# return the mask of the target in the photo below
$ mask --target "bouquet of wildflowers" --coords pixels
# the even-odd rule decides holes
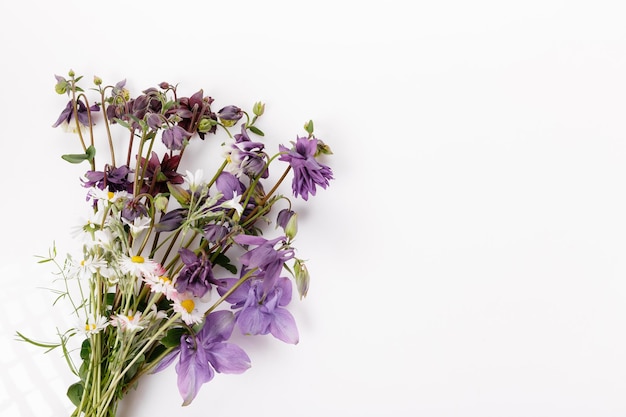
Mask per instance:
[[[234,330],[246,335],[269,335],[294,345],[299,338],[295,320],[287,308],[292,298],[292,281],[300,298],[306,295],[310,279],[304,261],[297,256],[293,244],[297,229],[297,215],[288,196],[280,194],[280,184],[291,176],[292,197],[307,200],[333,178],[332,170],[319,160],[331,149],[314,135],[312,120],[304,125],[304,134],[271,154],[260,140],[265,134],[256,124],[266,108],[261,102],[254,104],[251,114],[234,105],[214,106],[214,99],[204,94],[202,89],[189,96],[181,96],[176,85],[164,82],[133,97],[123,81],[107,86],[96,76],[90,90],[81,89],[82,78],[70,70],[68,78],[56,76],[56,92],[70,98],[53,127],[64,126],[77,136],[80,147],[77,153],[61,156],[69,162],[89,165],[81,180],[86,192],[85,220],[80,227],[82,254],[57,261],[56,247],[40,261],[55,263],[62,286],[57,300],[69,301],[77,326],[59,333],[59,343],[38,342],[18,332],[19,338],[47,349],[61,348],[76,382],[68,388],[68,396],[76,407],[71,417],[114,416],[120,399],[147,373],[157,372],[175,362],[178,389],[185,405],[190,404],[203,384],[213,379],[215,373],[241,373],[250,367],[250,359],[241,347],[229,341]],[[213,168],[206,162],[194,170],[181,172],[183,157],[191,141],[215,141],[221,134],[220,153]],[[282,163],[284,172],[269,185],[271,164]]]

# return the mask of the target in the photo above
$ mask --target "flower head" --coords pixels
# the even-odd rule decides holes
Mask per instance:
[[[179,250],[180,259],[185,265],[176,278],[175,283],[176,289],[180,292],[190,292],[197,297],[203,297],[211,288],[211,284],[216,282],[213,274],[211,262],[203,251],[197,256],[193,251],[183,248]]]
[[[285,307],[290,303],[292,295],[292,285],[290,279],[282,277],[276,280],[275,284],[266,295],[263,291],[263,282],[258,279],[249,280],[243,283],[227,300],[233,304],[233,308],[240,308],[236,314],[237,324],[243,334],[256,335],[263,335],[271,333],[276,338],[290,344],[297,344],[299,339],[297,327],[293,316]],[[226,285],[218,288],[219,293],[225,293],[237,280],[233,278],[224,279]]]
[[[268,240],[260,236],[238,235],[233,238],[235,242],[241,245],[255,245],[258,247],[251,249],[240,257],[240,262],[249,269],[258,269],[256,276],[264,279],[264,292],[266,293],[273,287],[281,272],[286,261],[290,260],[294,257],[294,253],[293,249],[287,248],[281,248],[277,250],[275,247],[276,244],[285,240],[285,236],[281,236],[272,240]]]
[[[250,367],[250,358],[239,346],[226,342],[230,337],[234,328],[235,321],[233,313],[224,310],[210,313],[207,317],[202,329],[195,336],[187,334],[182,336],[178,347],[162,360],[155,370],[156,373],[168,367],[177,357],[176,371],[178,375],[177,385],[184,405],[190,404],[196,396],[203,384],[212,380],[216,372],[230,374],[241,374]]]
[[[298,137],[292,148],[289,149],[282,145],[279,146],[280,151],[284,153],[278,158],[289,163],[294,172],[294,177],[292,183],[292,189],[295,197],[301,196],[304,200],[308,200],[308,195],[315,195],[317,185],[325,189],[329,185],[329,181],[334,178],[331,168],[319,162],[315,159],[318,143],[316,138]]]
[[[56,121],[52,126],[55,127],[62,125],[69,129],[73,129],[76,127],[71,124],[74,117],[74,104],[72,100],[70,100]],[[76,111],[78,122],[83,126],[89,126],[90,118],[90,112],[99,111],[99,106],[95,105],[88,108],[82,100],[77,100],[76,105],[77,111]]]

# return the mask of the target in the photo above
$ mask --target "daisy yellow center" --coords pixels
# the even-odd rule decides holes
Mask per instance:
[[[163,283],[167,284],[171,282],[171,280],[166,276],[160,276],[159,278]]]
[[[92,323],[93,324],[86,324],[85,329],[87,331],[94,330],[96,329],[96,325]]]
[[[134,263],[144,263],[144,258],[142,256],[136,255],[131,257],[131,261]]]
[[[194,301],[190,299],[186,299],[181,302],[181,306],[189,313],[191,313],[193,310],[195,306],[195,305]]]
[[[134,316],[132,315],[128,316],[127,317],[129,321],[133,321],[134,320]]]
[[[110,191],[109,191],[107,195],[107,196],[109,200],[113,199],[114,195],[114,193]]]
[[[85,260],[83,260],[80,262],[81,266],[84,266],[85,264]]]

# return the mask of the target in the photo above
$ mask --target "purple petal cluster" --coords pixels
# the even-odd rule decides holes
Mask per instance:
[[[281,341],[292,344],[298,344],[299,336],[295,320],[291,313],[285,307],[290,303],[292,296],[292,283],[288,278],[280,277],[272,288],[265,296],[262,289],[263,284],[262,280],[256,279],[247,280],[227,298],[233,308],[238,310],[235,314],[237,324],[243,334],[254,335],[260,335],[271,334]],[[225,285],[217,289],[223,295],[238,280],[233,278],[223,280]]]
[[[83,186],[87,188],[96,187],[102,190],[107,189],[112,192],[121,191],[132,191],[132,184],[128,177],[132,171],[126,164],[118,167],[114,167],[107,165],[103,171],[87,171],[85,175],[85,180],[83,180]]]
[[[229,311],[217,311],[208,315],[202,328],[195,336],[189,335],[182,335],[180,346],[166,356],[154,371],[158,372],[169,366],[178,356],[179,360],[176,366],[176,370],[178,377],[177,383],[180,394],[184,400],[183,405],[190,404],[203,384],[212,380],[215,372],[229,374],[239,374],[244,372],[251,366],[249,357],[239,346],[225,342],[231,337],[234,327],[235,321],[233,313]]]
[[[266,294],[273,288],[286,262],[294,257],[294,250],[290,248],[282,248],[278,250],[275,247],[277,243],[285,241],[285,236],[281,236],[272,240],[268,240],[260,236],[242,235],[238,235],[233,238],[235,242],[241,245],[254,245],[257,247],[247,251],[239,260],[248,270],[257,269],[255,276],[263,279],[263,292]]]
[[[211,288],[211,284],[216,284],[212,269],[211,263],[204,252],[201,252],[200,256],[196,255],[193,251],[182,247],[179,251],[180,259],[185,265],[177,276],[175,283],[176,289],[180,292],[190,292],[196,297],[203,297]]]
[[[293,147],[289,149],[282,145],[279,146],[280,151],[284,153],[278,158],[289,163],[294,172],[294,177],[292,183],[292,189],[295,197],[301,196],[304,200],[308,200],[309,194],[314,196],[316,193],[316,187],[319,186],[325,189],[329,185],[329,181],[334,178],[331,168],[317,161],[315,157],[318,145],[317,138],[298,137]]]
[[[240,134],[234,135],[235,142],[230,145],[229,151],[231,162],[237,166],[237,171],[248,176],[253,177],[261,176],[261,178],[268,178],[269,172],[265,161],[264,144],[260,142],[254,142],[249,137],[245,125],[242,125]]]
[[[89,112],[99,111],[100,107],[97,105],[93,105],[88,109],[86,105],[79,99],[76,104],[77,106],[77,117],[80,124],[84,126],[89,126]],[[74,101],[70,100],[52,127],[57,127],[64,123],[70,124],[74,114],[73,102]]]

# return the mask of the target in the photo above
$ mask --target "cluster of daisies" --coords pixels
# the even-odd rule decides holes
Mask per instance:
[[[265,135],[256,123],[265,110],[265,104],[255,102],[251,114],[232,104],[213,111],[214,99],[200,90],[189,96],[179,96],[177,86],[164,82],[133,97],[123,81],[106,86],[99,77],[94,77],[95,99],[92,103],[79,85],[82,78],[70,71],[69,78],[57,76],[56,92],[70,98],[53,127],[64,126],[79,138],[81,152],[62,156],[69,162],[90,165],[81,180],[86,190],[87,216],[77,232],[83,243],[83,256],[69,261],[65,277],[76,278],[81,295],[67,294],[79,319],[78,325],[61,336],[65,352],[67,339],[81,335],[80,366],[69,365],[79,379],[67,392],[76,407],[73,416],[114,415],[117,403],[142,374],[158,371],[177,361],[178,389],[186,406],[194,399],[203,383],[210,381],[216,373],[241,373],[250,367],[250,359],[240,346],[228,341],[236,328],[244,335],[270,335],[287,343],[296,344],[299,338],[295,319],[288,309],[294,286],[301,299],[306,295],[310,279],[304,261],[297,257],[293,242],[297,232],[297,213],[293,210],[292,198],[307,200],[321,188],[327,188],[333,177],[332,169],[321,161],[330,151],[329,147],[314,135],[311,120],[304,125],[305,134],[270,154],[261,140]],[[183,157],[191,141],[207,141],[221,133],[225,137],[220,145],[221,164],[205,177],[206,168],[181,172]],[[291,196],[282,195],[280,184],[291,177]],[[270,167],[282,163],[283,173],[271,181]],[[122,131],[123,153],[118,152],[119,137],[113,138],[114,131]],[[98,166],[95,157],[108,160]],[[267,231],[279,234],[266,239]]]

